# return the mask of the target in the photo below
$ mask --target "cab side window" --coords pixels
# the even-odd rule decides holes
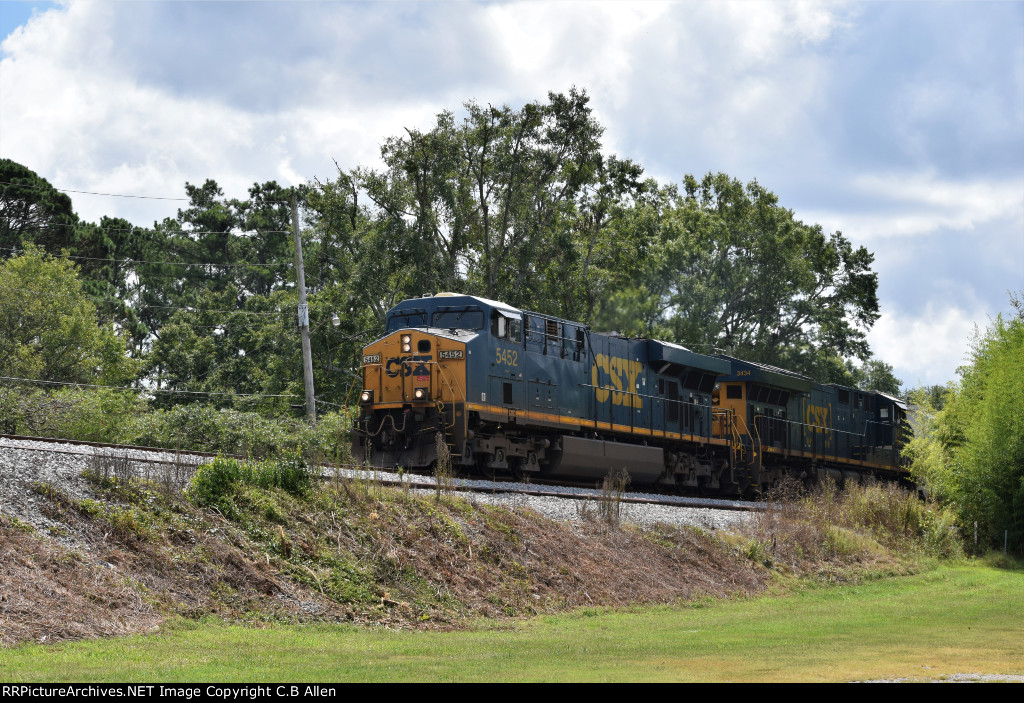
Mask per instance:
[[[522,343],[522,322],[519,318],[504,315],[496,311],[492,316],[491,327],[492,335],[500,339],[506,339],[515,343]]]
[[[522,343],[522,322],[518,319],[508,319],[508,331],[507,338],[511,341],[517,343]]]

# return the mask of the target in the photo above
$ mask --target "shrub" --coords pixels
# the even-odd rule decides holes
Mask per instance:
[[[955,557],[962,554],[962,544],[955,528],[955,513],[938,505],[920,501],[915,493],[888,483],[851,484],[841,491],[830,479],[824,479],[813,491],[799,494],[786,485],[770,497],[773,508],[756,516],[752,525],[755,541],[772,542],[787,560],[796,561],[829,555],[845,558],[873,557],[879,554],[882,545],[897,551],[922,551],[940,557]]]
[[[308,489],[312,474],[306,462],[299,458],[292,458],[272,460],[241,460],[217,457],[212,462],[199,466],[186,490],[186,496],[195,503],[201,505],[224,507],[226,499],[237,482],[266,489],[279,488],[295,495],[300,495]]]
[[[167,410],[158,410],[139,416],[131,432],[130,443],[194,450],[216,451],[241,454],[247,456],[263,456],[281,452],[294,445],[298,422],[268,419],[256,413],[221,409],[203,405],[181,405]]]
[[[318,424],[314,427],[297,418],[270,418],[254,412],[246,412],[201,405],[181,405],[167,410],[158,410],[139,416],[130,431],[129,443],[183,449],[221,452],[249,457],[263,457],[297,453],[311,461],[327,461],[344,462],[350,460],[348,414],[343,412],[328,413],[320,417]]]
[[[136,393],[104,389],[85,389],[65,388],[49,391],[22,387],[18,388],[0,388],[0,428],[4,433],[63,438],[90,441],[121,442],[127,430],[146,406]]]
[[[1009,532],[1011,549],[1024,553],[1024,403],[1024,376],[1020,372],[1024,365],[1024,303],[1014,295],[1011,299],[1019,315],[1008,321],[998,316],[984,333],[979,331],[971,346],[969,363],[957,370],[960,378],[949,386],[941,410],[932,407],[925,391],[911,394],[919,410],[915,413],[915,437],[908,448],[915,473],[939,500],[957,513],[960,526],[967,527],[977,522],[984,545],[1001,546],[1004,533]]]

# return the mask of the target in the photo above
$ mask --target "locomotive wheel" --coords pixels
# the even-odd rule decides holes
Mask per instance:
[[[510,471],[515,480],[522,482],[526,480],[528,472],[524,471],[522,458],[514,457],[508,460]]]
[[[476,468],[478,473],[488,480],[494,480],[497,475],[497,470],[489,465],[489,462],[486,455],[478,455],[476,461]]]

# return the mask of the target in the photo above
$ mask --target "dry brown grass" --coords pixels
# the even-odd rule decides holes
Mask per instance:
[[[223,496],[222,508],[199,509],[164,483],[133,483],[117,479],[118,467],[109,465],[92,476],[99,500],[77,500],[48,485],[36,487],[47,513],[81,549],[75,553],[10,521],[0,522],[0,643],[116,635],[147,630],[173,614],[193,618],[210,615],[247,623],[345,620],[398,627],[459,628],[475,617],[515,617],[587,606],[625,606],[757,593],[767,587],[773,568],[796,573],[842,573],[843,568],[893,564],[898,560],[886,546],[920,541],[922,520],[902,495],[880,486],[842,494],[827,486],[809,497],[785,486],[773,497],[778,506],[753,520],[746,536],[727,539],[698,529],[625,527],[597,511],[573,525],[555,523],[531,512],[475,504],[442,492],[428,496],[339,477],[302,496],[254,486],[238,486]],[[613,507],[617,484],[610,482],[608,503]]]
[[[780,484],[768,497],[770,509],[757,515],[747,524],[746,535],[750,540],[744,550],[753,560],[797,573],[833,572],[848,566],[873,566],[898,563],[904,555],[920,552],[941,556],[962,555],[962,548],[948,521],[948,514],[935,506],[921,502],[914,493],[891,483],[871,482],[861,485],[848,485],[842,491],[829,479],[808,492],[797,482]]]
[[[65,533],[81,547],[77,550],[66,549],[47,535],[27,532],[11,521],[0,522],[0,600],[0,641],[7,645],[26,640],[43,642],[139,632],[153,627],[172,614],[193,618],[211,614],[246,622],[301,619],[313,611],[328,619],[350,618],[346,610],[295,585],[252,550],[248,540],[223,517],[194,508],[179,495],[161,508],[167,521],[161,525],[146,524],[147,513],[135,511],[129,501],[76,501],[51,486],[38,486],[39,495],[48,501],[45,513],[65,526]],[[156,493],[140,494],[141,501],[156,501]]]
[[[102,500],[78,501],[49,485],[36,488],[50,518],[60,522],[81,549],[74,554],[43,535],[25,533],[12,523],[3,523],[4,549],[0,577],[0,622],[4,623],[3,644],[114,635],[149,630],[171,614],[192,618],[211,615],[248,623],[345,620],[399,627],[452,628],[479,616],[512,617],[579,607],[671,602],[701,596],[756,592],[765,586],[767,573],[704,532],[679,529],[645,530],[615,527],[596,517],[579,528],[558,524],[532,513],[474,504],[447,495],[419,497],[406,491],[343,480],[300,499],[280,491],[248,488],[233,495],[234,519],[193,506],[179,494],[118,481],[112,472],[93,476]]]
[[[105,567],[75,551],[65,548],[54,540],[26,531],[25,527],[0,516],[0,644],[7,646],[24,641],[53,642],[62,640],[121,635],[147,630],[163,620],[163,614],[142,599],[137,588],[113,567]]]

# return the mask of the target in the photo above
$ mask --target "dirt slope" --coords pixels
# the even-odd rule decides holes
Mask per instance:
[[[763,588],[768,574],[709,533],[698,529],[614,527],[594,517],[572,524],[552,522],[528,510],[508,510],[449,496],[417,495],[401,490],[343,482],[296,496],[280,490],[237,486],[219,507],[199,508],[177,491],[153,483],[127,482],[95,476],[74,492],[44,481],[33,484],[31,502],[46,521],[43,528],[0,514],[0,642],[4,645],[118,635],[153,630],[168,617],[213,615],[240,622],[350,621],[400,627],[456,627],[477,616],[513,617],[585,606],[615,606],[757,592]]]

